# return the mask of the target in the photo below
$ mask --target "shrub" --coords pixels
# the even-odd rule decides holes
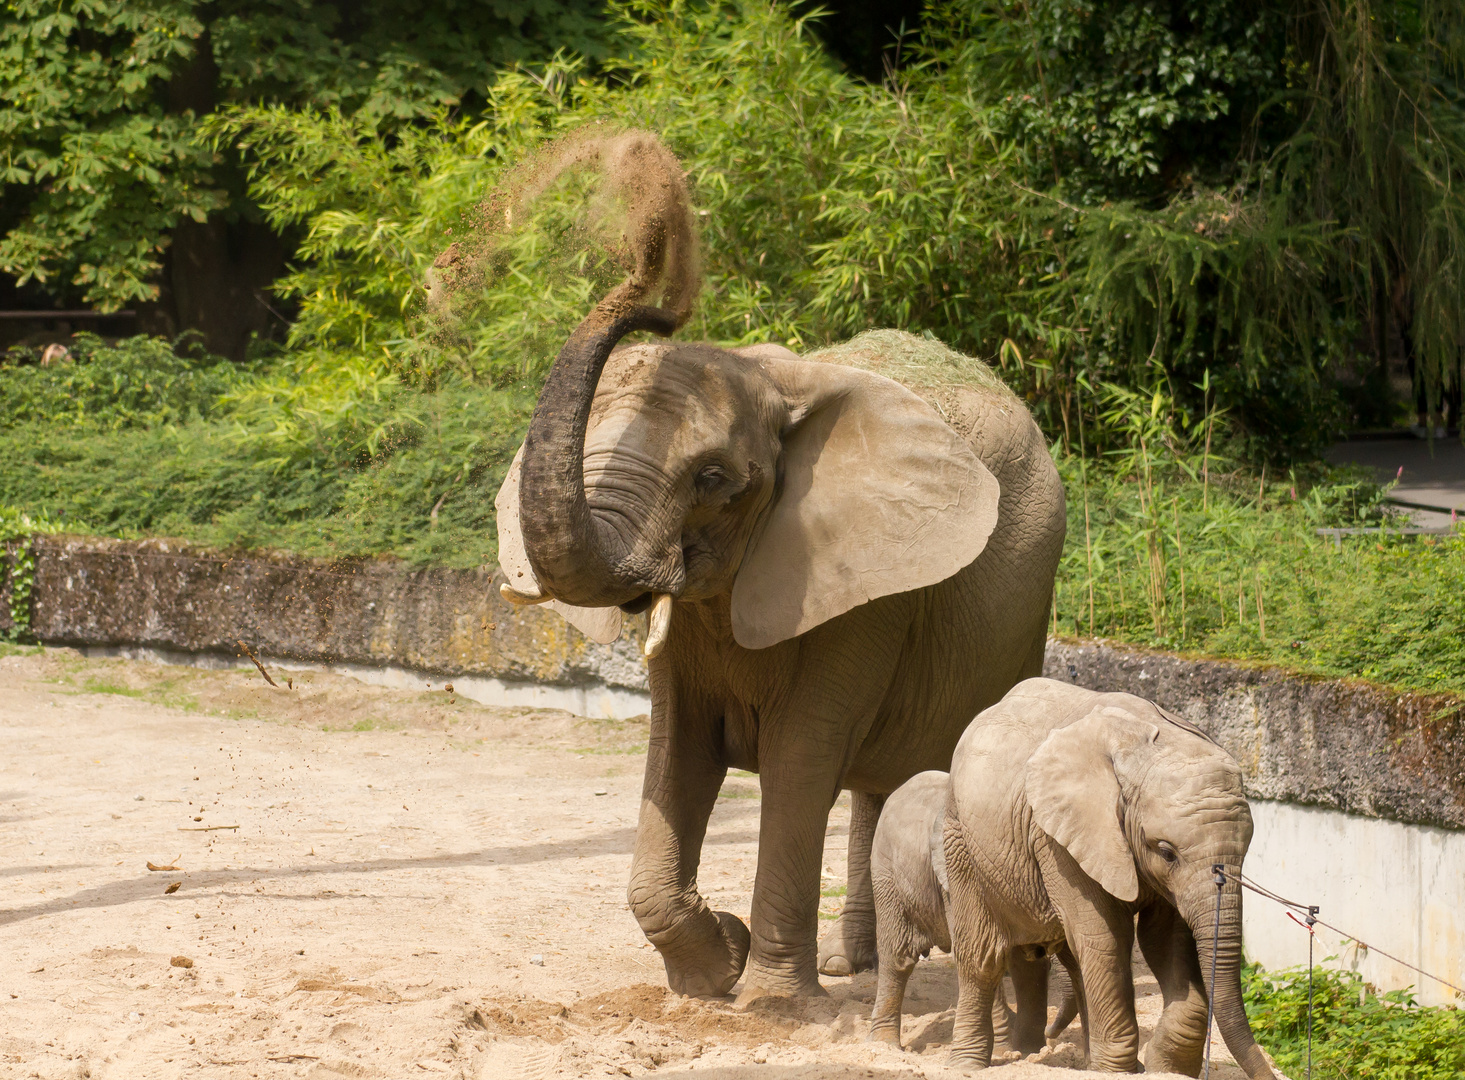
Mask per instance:
[[[27,361],[23,350],[12,350],[0,365],[0,428],[37,421],[52,426],[113,430],[177,424],[208,415],[219,398],[239,384],[242,372],[232,364],[190,347],[187,340],[171,345],[160,338],[137,336],[110,345],[94,335],[81,333],[72,341],[70,358],[43,367]]]
[[[1312,977],[1312,1074],[1315,1080],[1458,1080],[1465,1075],[1465,1011],[1455,1007],[1419,1008],[1408,991],[1376,992],[1357,973],[1317,967]],[[1243,990],[1248,1016],[1258,1040],[1289,1075],[1300,1076],[1307,1060],[1308,1006],[1308,974],[1302,967],[1273,972],[1249,964],[1243,972]]]

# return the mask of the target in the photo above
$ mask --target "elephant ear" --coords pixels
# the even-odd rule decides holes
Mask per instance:
[[[1128,758],[1158,736],[1158,728],[1113,705],[1101,705],[1070,725],[1053,730],[1030,758],[1025,773],[1026,797],[1037,825],[1072,856],[1086,874],[1121,901],[1132,902],[1138,898],[1138,878],[1133,854],[1123,831],[1121,789],[1115,758]]]
[[[509,585],[524,592],[542,592],[531,568],[523,542],[519,518],[519,485],[523,448],[521,443],[495,500],[499,557],[499,564]],[[590,640],[603,644],[612,643],[619,638],[622,627],[622,612],[616,608],[578,608],[552,599],[546,606],[558,613]]]
[[[896,382],[862,370],[837,365],[786,359],[767,349],[752,358],[766,370],[790,407],[791,421],[783,436],[782,489],[762,532],[745,555],[731,593],[731,619],[734,638],[744,648],[761,649],[799,635],[869,600],[938,583],[968,565],[980,555],[998,519],[999,484],[973,451],[925,401]]]

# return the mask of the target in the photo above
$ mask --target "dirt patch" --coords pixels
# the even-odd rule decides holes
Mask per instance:
[[[719,1080],[857,1080],[918,1076],[957,1080],[942,1064],[950,1034],[956,980],[949,956],[919,965],[907,994],[906,1052],[866,1043],[874,976],[824,980],[829,997],[735,1009],[729,1001],[695,1001],[672,994],[625,901],[643,765],[644,723],[588,722],[559,712],[491,709],[430,689],[394,692],[312,672],[288,689],[269,689],[254,671],[214,672],[85,659],[65,650],[0,653],[0,853],[0,995],[8,1019],[0,1038],[0,1076],[56,1078],[452,1077],[467,1080],[548,1080],[692,1072]],[[715,907],[747,916],[756,861],[759,804],[755,777],[732,777],[712,815],[698,880]],[[842,799],[831,818],[825,856],[826,893],[843,884],[848,808]],[[1008,1063],[1004,1077],[1054,1077],[1045,1067],[1080,1064],[1071,1033],[1043,1052],[1043,1061]],[[1159,999],[1144,983],[1141,1013],[1152,1025]],[[1227,1064],[1212,1075],[1233,1080],[1240,1074]]]

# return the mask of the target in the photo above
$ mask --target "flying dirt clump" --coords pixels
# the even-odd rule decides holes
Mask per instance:
[[[459,320],[474,297],[481,296],[507,268],[506,240],[533,220],[535,207],[563,178],[588,175],[595,188],[582,228],[567,235],[560,243],[601,246],[628,276],[598,303],[594,314],[607,318],[660,292],[660,306],[681,327],[690,315],[701,281],[696,232],[683,170],[677,158],[650,132],[632,129],[608,134],[589,128],[546,143],[480,203],[471,215],[467,235],[440,253],[428,275],[429,309],[445,330]]]

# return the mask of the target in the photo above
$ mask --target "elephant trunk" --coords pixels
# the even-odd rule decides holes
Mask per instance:
[[[586,498],[583,470],[584,443],[591,405],[602,369],[614,346],[628,333],[645,329],[667,336],[677,327],[677,317],[661,309],[634,303],[640,291],[629,282],[612,291],[582,323],[563,346],[545,382],[525,440],[520,485],[520,519],[526,553],[541,590],[553,598],[581,607],[610,606],[626,603],[648,591],[648,585],[637,579],[623,542],[612,529],[599,527]]]
[[[649,132],[631,130],[612,137],[588,136],[567,142],[549,178],[568,165],[599,164],[609,195],[624,203],[626,236],[635,264],[628,278],[604,298],[564,344],[546,380],[526,437],[520,475],[520,520],[527,557],[542,594],[578,607],[624,605],[650,592],[669,593],[679,584],[665,567],[631,549],[634,543],[594,516],[586,497],[583,468],[584,445],[592,401],[604,366],[613,348],[624,335],[644,329],[667,337],[688,319],[700,279],[690,203],[679,163]],[[643,301],[659,287],[661,307],[648,306]]]
[[[1207,879],[1191,890],[1182,906],[1182,913],[1195,938],[1201,969],[1217,1026],[1231,1054],[1251,1080],[1275,1080],[1275,1076],[1252,1033],[1245,1012],[1240,981],[1241,949],[1241,902],[1239,877],[1229,873],[1220,897],[1218,920],[1216,887]]]

